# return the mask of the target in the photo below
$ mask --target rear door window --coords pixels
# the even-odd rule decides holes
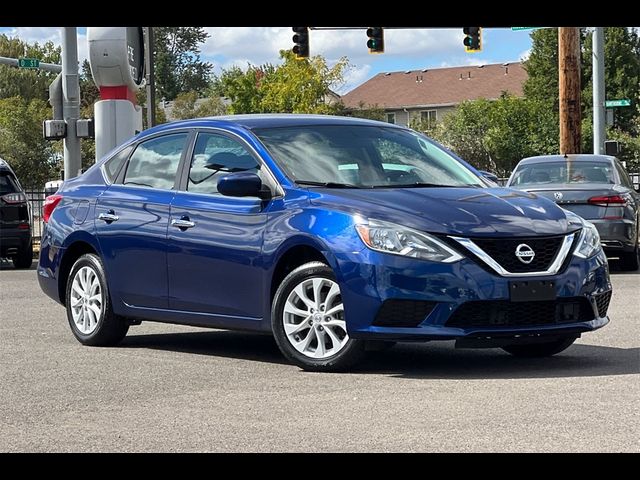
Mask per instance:
[[[185,132],[157,137],[140,144],[130,158],[124,178],[123,184],[169,190],[174,188],[178,166],[189,134]]]

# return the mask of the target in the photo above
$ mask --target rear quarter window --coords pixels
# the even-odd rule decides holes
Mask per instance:
[[[0,172],[0,195],[18,192],[19,190],[17,183],[13,176],[10,172]]]
[[[106,179],[109,183],[113,183],[117,177],[120,170],[132,151],[134,147],[130,146],[125,148],[119,152],[111,158],[105,162],[104,167],[104,171]]]

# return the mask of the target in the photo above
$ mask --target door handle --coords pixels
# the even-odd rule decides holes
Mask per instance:
[[[105,221],[107,223],[111,223],[119,220],[119,216],[115,215],[115,211],[111,210],[109,212],[105,213],[101,213],[98,215],[98,219],[101,220]]]
[[[171,221],[171,225],[184,231],[185,230],[193,227],[196,225],[195,222],[189,220],[188,217],[184,217],[180,219],[174,219]]]

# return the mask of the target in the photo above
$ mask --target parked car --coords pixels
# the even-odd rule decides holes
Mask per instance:
[[[554,201],[563,208],[571,211],[594,224],[598,230],[605,253],[610,256],[619,257],[621,267],[626,270],[637,270],[640,266],[640,194],[636,190],[627,172],[616,158],[611,156],[583,154],[562,156],[558,155],[532,157],[523,159],[515,168],[507,184],[508,187],[527,191]]]
[[[46,182],[44,190],[46,196],[52,195],[52,194],[56,193],[59,188],[63,183],[63,180],[54,180]]]
[[[0,158],[0,257],[11,258],[15,268],[24,269],[31,267],[33,259],[33,252],[30,220],[31,214],[28,200],[14,172],[6,161]]]
[[[75,337],[85,345],[114,345],[123,339],[130,325],[146,320],[220,328],[272,332],[284,356],[303,369],[325,371],[350,368],[366,351],[398,341],[457,340],[459,347],[499,347],[516,356],[549,356],[568,348],[581,334],[605,326],[611,290],[608,267],[595,226],[546,199],[508,189],[489,187],[474,168],[419,133],[386,123],[342,117],[295,115],[246,115],[184,121],[162,125],[143,132],[78,177],[66,181],[55,195],[48,197],[43,213],[46,223],[37,274],[43,291],[66,307],[69,324]]]

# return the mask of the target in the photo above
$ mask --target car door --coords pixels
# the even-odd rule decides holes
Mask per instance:
[[[268,180],[262,162],[240,138],[217,131],[198,131],[190,160],[185,163],[181,188],[173,199],[170,215],[168,264],[169,280],[169,305],[171,309],[252,320],[262,317],[262,296],[264,280],[262,257],[263,230],[267,220],[264,200],[248,197],[241,198],[224,196],[217,192],[217,182],[222,176],[239,171],[251,171],[263,176],[263,181]]]
[[[177,183],[177,173],[190,132],[183,131],[155,136],[139,143],[118,175],[117,179],[97,200],[95,221],[98,240],[101,248],[112,298],[119,299],[130,306],[139,307],[168,308],[167,256],[167,232],[170,206]]]

